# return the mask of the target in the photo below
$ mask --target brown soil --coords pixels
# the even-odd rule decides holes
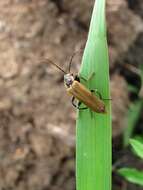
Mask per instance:
[[[73,52],[85,46],[93,4],[93,0],[86,1],[50,0],[33,0],[29,1],[25,0],[1,0],[0,5],[0,68],[0,149],[0,190],[7,190],[71,190],[75,190],[75,125],[76,113],[71,104],[70,99],[67,95],[63,83],[63,75],[52,67],[39,61],[46,57],[59,64],[62,68],[67,68],[68,61]],[[114,0],[108,0],[107,5],[107,13],[108,35],[111,70],[111,89],[113,100],[113,137],[118,137],[126,126],[125,119],[130,101],[127,86],[128,86],[126,78],[120,71],[124,69],[122,65],[128,62],[132,64],[133,59],[136,67],[140,65],[139,64],[143,59],[139,53],[143,43],[141,44],[136,43],[137,38],[143,39],[142,4],[138,3],[139,10],[131,5],[131,1],[120,0],[115,5]],[[78,71],[80,66],[80,56],[76,56],[72,68],[74,71]],[[138,51],[132,51],[133,47],[137,47]]]

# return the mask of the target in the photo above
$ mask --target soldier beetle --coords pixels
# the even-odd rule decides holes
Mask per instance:
[[[106,113],[105,106],[104,102],[103,101],[101,96],[97,90],[96,92],[100,97],[100,98],[96,95],[94,94],[95,90],[91,90],[91,91],[84,86],[84,85],[80,83],[80,78],[87,81],[86,79],[77,75],[74,76],[70,71],[72,60],[76,52],[72,55],[72,56],[70,60],[69,67],[69,68],[68,72],[65,71],[59,66],[50,60],[48,59],[44,59],[43,63],[49,63],[53,65],[59,69],[60,71],[64,73],[64,82],[66,89],[67,93],[72,96],[72,103],[77,109],[81,110],[89,108],[93,111],[97,113]],[[81,107],[81,105],[82,103],[88,107]],[[75,103],[75,99],[79,101],[79,103],[77,104]],[[94,73],[89,77],[91,78],[92,77]]]

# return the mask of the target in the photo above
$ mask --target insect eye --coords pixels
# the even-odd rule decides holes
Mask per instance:
[[[68,79],[68,82],[71,83],[72,81],[72,79]]]
[[[72,80],[70,79],[69,80],[68,78],[67,83],[69,86],[72,82]]]
[[[70,78],[69,77],[66,81],[66,85],[69,86],[72,84],[73,80]]]

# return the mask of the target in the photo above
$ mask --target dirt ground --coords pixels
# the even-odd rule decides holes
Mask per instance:
[[[60,65],[63,68],[67,69],[69,59],[73,52],[85,46],[94,0],[88,0],[72,1],[64,0],[1,0],[0,3],[0,93],[0,190],[75,190],[75,128],[76,110],[72,107],[70,99],[66,93],[63,83],[63,74],[49,65],[41,62],[42,59],[48,58]],[[119,0],[116,2],[113,0],[107,0],[107,20],[110,63],[112,104],[113,116],[113,138],[119,138],[126,126],[126,115],[129,105],[132,100],[129,95],[128,88],[128,78],[127,73],[135,79],[133,71],[125,67],[126,63],[138,68],[142,63],[143,59],[142,49],[143,45],[143,4],[142,0]],[[76,73],[80,67],[81,55],[74,57],[72,68]],[[124,184],[115,177],[115,189],[121,189]],[[132,185],[126,184],[131,190],[139,190],[140,188]],[[136,84],[140,82],[138,78],[134,84],[140,91],[141,86]]]

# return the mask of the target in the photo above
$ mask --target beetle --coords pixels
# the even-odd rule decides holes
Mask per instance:
[[[64,82],[66,89],[67,93],[72,96],[72,103],[77,109],[81,110],[89,108],[93,111],[97,113],[106,113],[105,104],[102,99],[101,95],[100,94],[96,89],[96,91],[100,97],[100,98],[96,95],[94,94],[95,90],[91,90],[91,91],[84,86],[84,85],[80,83],[80,78],[87,81],[86,79],[77,75],[74,76],[70,71],[72,60],[76,52],[72,55],[72,56],[70,60],[69,67],[69,68],[68,72],[65,71],[59,66],[50,60],[46,58],[41,62],[45,63],[49,63],[53,65],[59,69],[60,71],[64,73]],[[75,99],[79,101],[78,105],[76,104],[75,103]],[[81,107],[81,105],[82,103],[88,107]],[[90,78],[92,77],[94,73],[91,74]]]

